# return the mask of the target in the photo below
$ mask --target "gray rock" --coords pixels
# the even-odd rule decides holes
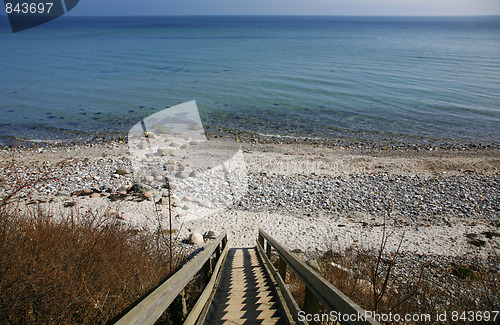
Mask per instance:
[[[68,193],[64,191],[58,191],[56,195],[58,197],[68,197],[70,196],[69,193]]]
[[[216,237],[216,235],[214,231],[209,231],[203,236],[206,238],[211,239],[215,239]]]
[[[189,174],[183,171],[179,172],[176,174],[176,178],[177,177],[181,179],[187,179],[189,176]]]
[[[139,193],[143,194],[152,190],[153,189],[149,186],[141,183],[136,183],[132,185],[128,191],[128,192],[132,192]]]
[[[294,252],[294,253],[298,259],[302,261],[302,262],[306,262],[306,258],[305,254],[301,251],[299,252]]]
[[[196,204],[197,202],[201,207],[210,208],[212,207],[212,203],[210,201],[206,200],[196,200]]]
[[[159,177],[165,177],[166,175],[167,174],[163,171],[161,171],[155,170],[154,172],[153,170],[152,176],[156,178]]]
[[[168,206],[169,204],[169,198],[167,197],[161,197],[157,202],[157,204]],[[173,206],[174,201],[174,199],[173,201],[171,198],[170,202]]]
[[[115,191],[120,192],[128,192],[128,190],[129,190],[131,186],[127,185],[123,185],[121,186]]]
[[[173,151],[172,149],[162,148],[158,149],[157,150],[156,155],[161,156],[169,156]]]
[[[202,176],[202,175],[203,174],[198,171],[193,171],[189,174],[189,178],[190,177],[198,178]]]
[[[322,267],[321,262],[315,259],[310,259],[308,260],[307,260],[306,264],[311,267],[311,268],[317,272],[321,272],[322,271]]]

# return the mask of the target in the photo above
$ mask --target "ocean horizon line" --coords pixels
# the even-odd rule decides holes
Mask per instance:
[[[481,14],[459,15],[446,15],[438,14],[434,15],[430,14],[426,15],[404,15],[400,14],[394,15],[389,14],[385,15],[370,15],[348,14],[333,14],[329,15],[319,14],[153,14],[155,15],[147,14],[140,14],[128,15],[130,14],[104,15],[95,14],[89,15],[80,15],[71,13],[57,18],[59,19],[78,18],[116,18],[139,17],[260,17],[258,18],[267,17],[273,18],[280,17],[294,17],[317,18],[395,18],[499,18],[500,14]],[[7,14],[1,14],[0,18],[4,19],[8,19]]]

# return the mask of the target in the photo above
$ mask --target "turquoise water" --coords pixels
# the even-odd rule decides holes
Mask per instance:
[[[0,142],[9,143],[18,138],[31,139],[72,140],[100,135],[122,134],[144,117],[181,102],[196,100],[206,129],[225,128],[267,134],[283,134],[302,137],[378,139],[406,142],[450,141],[500,144],[500,17],[445,18],[321,17],[228,17],[62,17],[38,28],[14,34],[10,33],[6,17],[0,17]]]

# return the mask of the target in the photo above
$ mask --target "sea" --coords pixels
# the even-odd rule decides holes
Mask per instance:
[[[498,146],[500,142],[500,16],[459,17],[242,16],[83,17],[65,16],[31,30],[12,33],[6,16],[0,16],[0,144],[9,145],[44,142],[64,142],[126,135],[129,129],[147,116],[184,102],[195,100],[207,133],[225,131],[303,139],[346,139],[403,143],[450,143],[458,146],[469,143]]]

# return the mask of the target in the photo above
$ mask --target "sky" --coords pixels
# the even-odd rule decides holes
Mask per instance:
[[[455,15],[500,15],[500,0],[104,0],[80,0],[79,4],[72,11],[72,15],[104,15],[108,16],[123,15],[254,15],[418,15],[436,15],[440,16]]]

